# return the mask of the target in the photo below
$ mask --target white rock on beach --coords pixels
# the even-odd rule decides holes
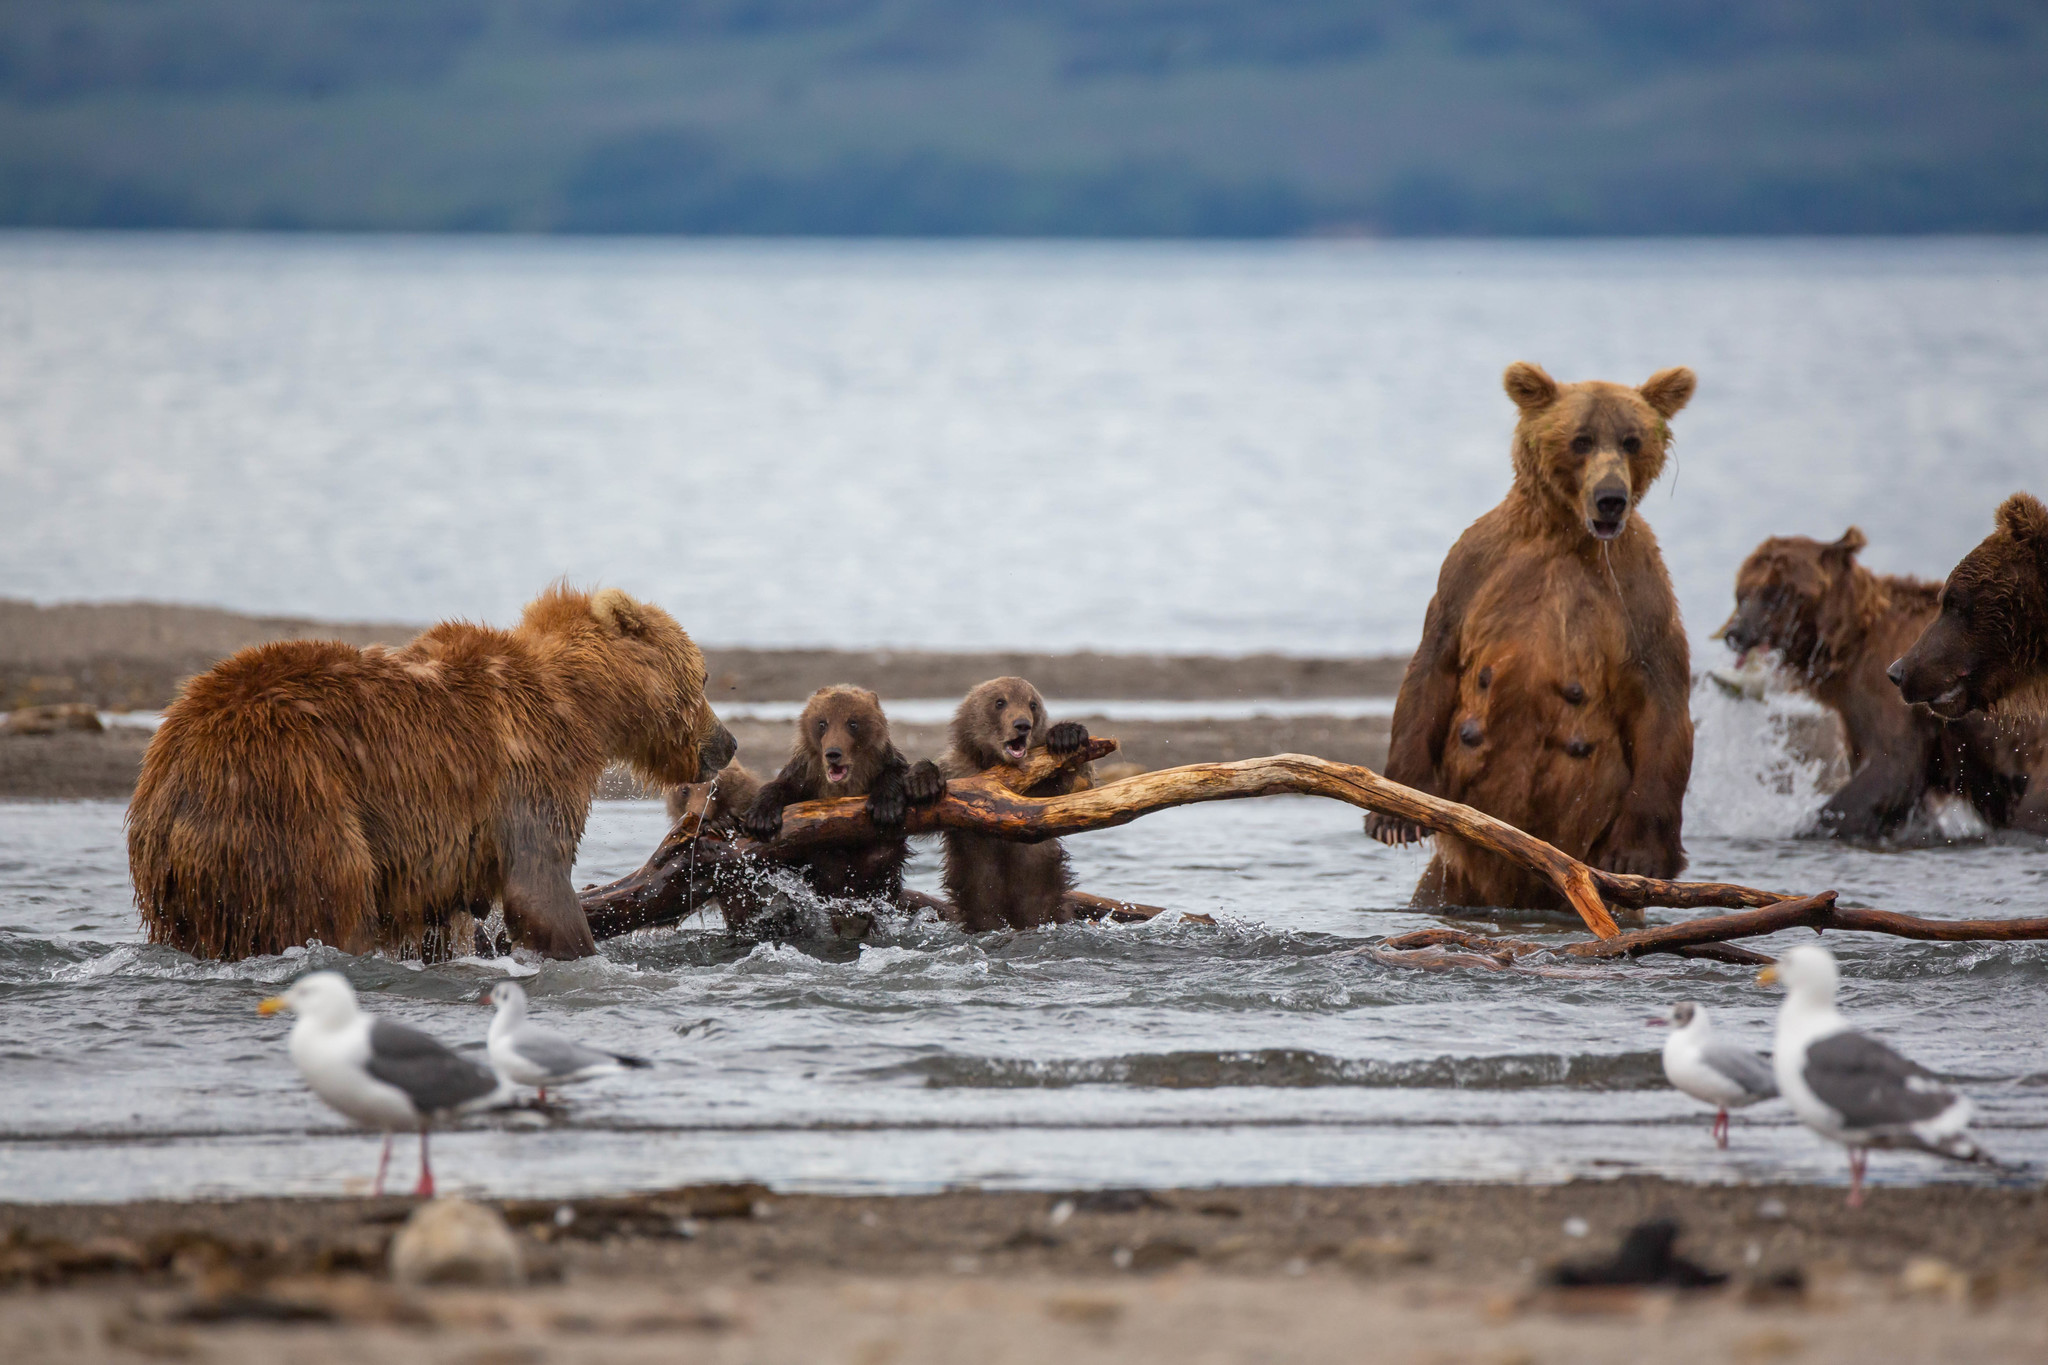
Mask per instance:
[[[431,1201],[418,1208],[394,1237],[389,1250],[389,1270],[394,1281],[407,1284],[515,1285],[524,1279],[519,1242],[498,1211],[455,1197],[443,1197]]]

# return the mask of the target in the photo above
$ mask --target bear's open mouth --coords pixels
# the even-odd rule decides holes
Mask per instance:
[[[1001,747],[1006,756],[1014,760],[1022,760],[1028,751],[1028,735],[1021,735],[1008,740]]]
[[[829,782],[836,784],[845,782],[850,775],[850,763],[827,761],[826,768],[826,777]]]
[[[1620,534],[1625,524],[1625,519],[1611,521],[1595,518],[1589,521],[1588,525],[1592,534],[1601,541],[1610,541]]]

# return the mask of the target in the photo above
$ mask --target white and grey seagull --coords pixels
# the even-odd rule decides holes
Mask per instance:
[[[1965,1132],[1974,1112],[1969,1099],[1950,1090],[1934,1074],[1875,1039],[1852,1029],[1835,1004],[1840,971],[1830,951],[1809,943],[1792,948],[1759,974],[1761,984],[1781,983],[1786,990],[1777,1025],[1774,1069],[1779,1088],[1797,1116],[1813,1131],[1847,1149],[1851,1176],[1849,1207],[1860,1207],[1869,1148],[1913,1149],[1960,1161],[1998,1165]]]
[[[489,996],[497,1011],[488,1032],[487,1052],[493,1067],[506,1081],[535,1087],[543,1102],[548,1088],[653,1065],[643,1058],[591,1048],[533,1024],[527,1018],[528,1001],[522,986],[508,979],[495,984]]]
[[[288,1040],[288,1054],[314,1093],[326,1104],[359,1123],[386,1131],[372,1194],[381,1195],[395,1130],[417,1128],[420,1135],[420,1176],[414,1195],[431,1198],[435,1188],[428,1155],[428,1133],[434,1119],[488,1105],[505,1090],[492,1072],[463,1057],[425,1033],[363,1011],[348,980],[335,971],[318,971],[301,978],[282,994],[263,1000],[257,1010],[266,1016],[290,1009],[297,1017]]]
[[[1672,1006],[1668,1021],[1673,1027],[1662,1049],[1663,1068],[1670,1083],[1681,1092],[1718,1108],[1712,1130],[1718,1148],[1728,1146],[1729,1109],[1745,1107],[1776,1096],[1780,1090],[1769,1061],[1753,1052],[1721,1039],[1712,1029],[1706,1007],[1687,1000]]]

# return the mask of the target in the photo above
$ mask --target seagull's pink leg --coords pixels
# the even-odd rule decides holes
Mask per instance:
[[[387,1168],[393,1144],[394,1134],[387,1131],[382,1147],[379,1164],[373,1184],[372,1197],[381,1197]]]
[[[539,1103],[544,1104],[547,1102],[546,1086],[541,1086],[537,1088],[537,1098]]]
[[[1728,1144],[1729,1124],[1729,1112],[1723,1107],[1718,1110],[1715,1120],[1713,1129],[1717,1147],[1723,1149],[1727,1148]]]
[[[1860,1208],[1863,1201],[1863,1186],[1867,1162],[1867,1150],[1851,1148],[1849,1154],[1851,1185],[1847,1203],[1850,1208]]]
[[[434,1197],[435,1187],[428,1156],[428,1128],[423,1124],[420,1131],[420,1177],[414,1192],[415,1197],[430,1198]]]

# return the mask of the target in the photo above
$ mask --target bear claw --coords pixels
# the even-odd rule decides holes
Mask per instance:
[[[917,805],[930,804],[943,796],[946,790],[946,780],[937,765],[929,760],[923,760],[909,769],[904,781],[904,794],[910,804]]]
[[[1047,735],[1046,746],[1052,754],[1062,756],[1079,751],[1089,743],[1090,735],[1085,724],[1070,721],[1057,724],[1051,727]]]

